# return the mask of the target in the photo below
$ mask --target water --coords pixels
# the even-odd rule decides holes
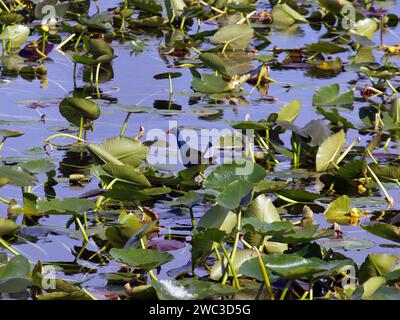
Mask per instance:
[[[68,124],[58,111],[59,102],[73,91],[73,63],[67,53],[62,54],[54,50],[46,64],[48,71],[48,85],[44,86],[38,80],[28,81],[21,78],[0,77],[0,120],[26,120],[34,123],[1,125],[2,128],[24,131],[24,138],[8,140],[2,152],[3,160],[11,161],[15,158],[26,157],[26,151],[34,147],[43,148],[44,140],[54,133],[54,127],[63,127]],[[131,53],[132,48],[128,42],[122,44],[114,41],[113,45],[118,58],[113,61],[114,78],[101,86],[102,89],[121,104],[130,105],[138,104],[152,106],[155,100],[168,100],[168,82],[152,79],[155,74],[171,71],[164,60],[158,55],[157,46],[163,39],[141,35],[137,37],[146,42],[144,53],[137,56]],[[265,119],[271,112],[276,112],[285,104],[297,98],[303,102],[303,108],[296,124],[303,126],[312,119],[323,119],[316,113],[312,103],[312,96],[318,87],[339,82],[342,91],[350,87],[347,83],[355,78],[355,74],[343,71],[331,78],[317,78],[309,74],[307,69],[291,69],[282,71],[272,70],[269,76],[277,82],[270,85],[268,96],[276,98],[273,102],[260,96],[257,91],[245,96],[248,105],[224,106],[218,107],[221,120],[244,120],[248,114],[251,120]],[[61,272],[63,278],[80,280],[95,276],[84,284],[99,298],[104,297],[104,291],[113,289],[107,286],[106,273],[119,271],[119,264],[113,263],[102,266],[80,259],[76,261],[76,248],[82,245],[81,241],[64,236],[49,235],[41,238],[35,243],[24,243],[22,239],[14,246],[32,261],[75,263],[93,270],[91,274]],[[208,121],[193,115],[193,111],[210,105],[209,101],[203,99],[192,105],[189,104],[190,84],[192,77],[188,69],[176,69],[184,75],[173,81],[175,91],[174,102],[183,108],[171,118],[158,114],[133,114],[128,125],[127,135],[134,137],[142,125],[147,130],[155,128],[168,129],[168,121],[174,119],[182,126],[194,126],[200,128],[229,128],[227,121]],[[319,32],[307,25],[298,25],[297,30],[290,32],[274,31],[267,35],[272,44],[261,53],[268,53],[272,45],[284,49],[305,47],[303,45],[317,42],[326,31],[323,27]],[[99,142],[108,138],[118,136],[126,114],[108,103],[101,103],[102,116],[96,122],[95,131],[88,134],[89,141]],[[160,215],[163,234],[173,233],[189,236],[190,219],[187,215],[171,210],[164,199],[155,204],[154,208]],[[398,248],[385,248],[380,245],[390,242],[366,233],[357,226],[347,226],[342,229],[348,235],[369,239],[377,243],[373,253],[391,253],[398,254]],[[85,189],[71,187],[68,181],[58,183],[55,187],[58,198],[78,197],[87,190],[98,188],[95,178]],[[190,258],[190,246],[186,245],[184,249],[173,252],[177,259],[162,268],[160,278],[168,278],[166,271],[187,264]],[[40,218],[40,225],[65,226],[69,218],[59,215]],[[65,151],[51,150],[49,156],[42,152],[32,158],[52,158],[56,164],[67,156]],[[367,104],[356,102],[353,110],[340,110],[353,123],[359,123],[358,109]],[[3,198],[15,198],[20,201],[20,189],[6,185],[0,192]],[[400,27],[396,27],[384,36],[385,43],[391,45],[399,43]],[[377,2],[377,7],[382,6],[399,16],[400,8],[397,1]],[[358,263],[362,262],[370,250],[348,253]],[[394,209],[399,210],[400,189],[389,190],[396,203]],[[33,190],[40,197],[45,197],[45,189],[40,185]],[[202,207],[195,207],[195,216],[200,217],[207,209]],[[316,218],[322,227],[329,226],[321,214]],[[96,252],[100,249],[93,243],[89,243],[86,249]],[[36,109],[28,108],[34,101],[46,107]],[[6,206],[1,205],[0,216],[7,217]],[[110,1],[101,1],[102,10],[110,6]],[[343,61],[348,61],[349,52],[339,55]],[[351,130],[349,140],[358,136],[358,131]],[[287,162],[277,167],[277,171],[287,169]],[[65,177],[63,168],[58,168],[58,177]],[[81,86],[82,69],[78,69],[79,86]],[[373,38],[374,43],[379,43],[379,32]],[[374,211],[384,209],[380,204],[377,208],[366,208]],[[392,153],[399,153],[399,147],[393,146]],[[357,84],[363,87],[369,81],[363,80]],[[113,212],[112,219],[116,220],[118,212]],[[246,92],[250,92],[252,87],[245,85]],[[45,123],[38,121],[45,114]],[[376,62],[381,59],[381,55],[375,55]],[[316,191],[313,184],[307,190]],[[290,135],[285,135],[286,143]],[[360,145],[366,145],[364,139]],[[292,86],[288,91],[287,84]],[[45,179],[41,175],[40,182]],[[391,59],[398,63],[398,59]]]

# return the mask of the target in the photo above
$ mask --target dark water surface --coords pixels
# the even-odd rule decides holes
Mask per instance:
[[[312,119],[321,119],[312,105],[312,97],[318,87],[334,83],[340,83],[342,90],[349,86],[348,82],[354,79],[355,73],[343,72],[331,78],[317,78],[306,69],[272,70],[270,77],[278,82],[270,84],[269,96],[276,98],[273,102],[260,96],[256,89],[252,94],[245,96],[248,105],[220,106],[220,121],[209,121],[200,119],[193,111],[208,106],[209,102],[201,100],[196,104],[189,105],[190,84],[192,77],[188,69],[178,69],[184,76],[173,81],[175,91],[174,102],[182,107],[181,111],[172,117],[168,117],[158,114],[133,114],[126,133],[134,137],[142,124],[147,130],[154,128],[168,129],[168,120],[177,120],[179,125],[203,128],[227,128],[231,127],[223,120],[244,120],[247,114],[253,120],[259,120],[278,110],[285,104],[297,98],[303,102],[303,108],[295,124],[302,126]],[[26,132],[22,139],[9,139],[2,152],[3,159],[10,161],[14,158],[25,157],[26,151],[34,147],[42,148],[47,137],[55,133],[57,128],[66,126],[66,120],[60,115],[58,107],[60,101],[73,91],[73,63],[69,57],[54,51],[50,54],[51,61],[46,62],[49,83],[45,89],[39,81],[27,81],[21,78],[2,77],[0,83],[0,120],[20,120],[33,121],[33,123],[4,125],[0,127]],[[113,43],[118,58],[113,61],[114,79],[101,85],[102,91],[110,91],[110,97],[115,98],[120,104],[132,105],[136,104],[153,106],[155,100],[168,100],[168,82],[153,80],[155,74],[169,71],[166,62],[160,58],[156,47],[163,38],[149,38],[139,36],[146,44],[144,53],[136,56],[131,54],[131,46],[129,42],[123,44]],[[15,245],[25,256],[34,261],[76,263],[86,267],[85,272],[72,274],[65,272],[64,278],[78,280],[94,277],[85,284],[95,296],[102,298],[107,284],[104,274],[117,271],[119,266],[116,262],[102,266],[82,260],[75,261],[75,256],[72,251],[81,246],[82,242],[65,236],[50,235],[42,238],[34,244],[21,242]],[[319,32],[306,25],[298,25],[295,29],[288,31],[275,31],[270,34],[269,39],[273,45],[282,48],[294,48],[317,42],[326,31],[323,26]],[[126,114],[110,104],[102,103],[101,107],[102,115],[96,122],[95,132],[88,132],[88,140],[96,142],[119,135]],[[159,201],[154,208],[160,214],[163,234],[173,233],[189,236],[190,218],[183,212],[171,211],[164,201]],[[381,247],[388,242],[365,232],[358,226],[347,226],[342,229],[349,235],[369,239],[377,244],[374,249],[348,253],[359,264],[369,252],[399,254],[399,249]],[[98,187],[96,179],[84,189],[71,187],[67,179],[55,187],[58,198],[77,197],[86,191]],[[162,268],[160,278],[169,278],[165,271],[187,264],[190,258],[190,245],[175,252],[176,259]],[[40,219],[40,224],[65,227],[69,217],[51,216]],[[386,205],[384,201],[365,203],[361,198],[358,208],[372,211],[383,209]],[[385,43],[391,45],[400,43],[400,28],[398,27],[385,34]],[[352,122],[359,123],[358,108],[366,104],[356,102],[353,110],[340,110]],[[400,1],[386,1],[375,3],[394,13],[400,15]],[[64,152],[53,150],[49,156],[44,153],[36,154],[34,158],[51,157],[57,163],[69,156]],[[7,186],[0,190],[3,198],[12,198],[21,193],[18,188]],[[400,189],[389,190],[396,201],[395,209],[400,210]],[[44,187],[39,185],[34,190],[39,197],[45,197]],[[290,163],[284,162],[277,167],[276,171],[285,171],[290,167]],[[201,216],[207,209],[199,207],[195,209],[195,216]],[[28,107],[34,102],[39,103],[46,108],[33,109]],[[321,213],[317,218],[321,226],[328,226]],[[90,243],[86,249],[94,251],[100,250],[94,243]],[[99,1],[103,9],[111,6],[110,1]],[[1,205],[0,216],[6,216],[6,205]],[[352,130],[348,141],[355,138],[359,132]],[[46,123],[37,122],[43,113],[46,117]],[[340,55],[343,61],[347,60],[350,54],[346,53]],[[57,173],[60,177],[69,177],[59,169]],[[379,31],[372,40],[379,44]],[[393,146],[392,153],[399,153],[399,146]],[[317,191],[315,185],[310,185],[308,191]],[[78,80],[81,84],[80,77],[82,70],[78,70]],[[247,92],[251,92],[251,87],[245,86]],[[358,85],[368,84],[367,79]],[[286,89],[288,83],[292,86],[290,90]],[[267,46],[265,53],[272,48]],[[377,61],[382,57],[374,56]],[[84,274],[91,269],[90,274]],[[361,145],[367,144],[362,140]],[[399,63],[395,58],[391,60]]]

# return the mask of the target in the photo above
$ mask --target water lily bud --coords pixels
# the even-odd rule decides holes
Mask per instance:
[[[354,218],[358,218],[360,217],[360,213],[358,209],[356,208],[352,208],[349,213],[350,217]]]

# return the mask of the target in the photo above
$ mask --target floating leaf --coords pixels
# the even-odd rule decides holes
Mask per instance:
[[[106,164],[101,167],[105,171],[113,178],[111,179],[116,179],[122,182],[145,186],[151,186],[151,185],[147,178],[137,169],[129,165],[125,164],[119,165],[111,163]]]
[[[26,42],[28,38],[30,33],[30,29],[29,28],[25,26],[20,24],[15,24],[17,25],[13,25],[5,27],[5,28],[0,35],[0,40],[7,40],[11,42],[11,48],[15,49],[19,48]]]
[[[257,252],[253,250],[243,249],[245,250],[237,250],[234,260],[232,261],[233,267],[235,270],[239,270],[243,263],[254,258],[258,256]],[[215,281],[219,281],[222,277],[225,270],[222,269],[225,269],[228,265],[227,260],[223,257],[222,262],[218,261],[215,264],[211,269],[210,278]],[[232,274],[230,270],[228,275],[232,276]]]
[[[394,123],[398,125],[400,125],[400,97],[396,97],[392,102],[391,107],[391,115],[394,120]]]
[[[347,195],[343,195],[330,203],[324,214],[325,218],[331,221],[339,220],[344,218],[349,214],[350,208],[350,199]]]
[[[255,199],[254,199],[247,209],[243,211],[243,216],[251,218],[252,217],[258,218],[261,222],[270,223],[277,222],[281,221],[279,214],[271,199],[266,197],[265,195],[260,195]]]
[[[332,84],[327,86],[321,87],[317,89],[313,97],[313,105],[318,106],[348,106],[353,104],[354,100],[354,91],[350,90],[339,95],[340,88],[339,84]]]
[[[23,256],[15,256],[4,266],[0,268],[0,293],[17,293],[22,291],[32,284],[32,280],[27,277],[31,269],[29,261]]]
[[[233,212],[221,206],[217,205],[212,208],[205,213],[200,219],[197,226],[200,228],[211,228],[221,230],[228,234],[230,234],[237,223],[237,215]]]
[[[182,0],[165,0],[165,5],[167,12],[168,18],[170,21],[174,18],[178,18],[182,15],[183,11],[186,7],[186,5],[184,1]]]
[[[14,166],[13,167],[9,166],[0,166],[0,177],[7,178],[10,180],[10,184],[17,186],[23,187],[30,186],[35,186],[38,181],[38,180],[35,176],[31,175],[28,171],[20,167]]]
[[[400,167],[398,166],[381,166],[378,164],[372,163],[369,165],[373,172],[380,178],[399,180],[400,178]]]
[[[269,223],[262,222],[262,221],[257,218],[253,217],[249,218],[245,218],[243,219],[241,224],[243,229],[249,230],[253,230],[255,232],[264,236],[271,235],[269,236],[273,235],[292,231],[293,230],[293,226],[290,222],[286,221],[280,222],[280,221]]]
[[[308,21],[301,15],[300,14],[285,3],[283,4],[279,4],[274,6],[272,10],[271,15],[273,19],[273,22],[279,25],[285,26],[289,26],[295,23],[307,23]]]
[[[254,186],[254,184],[250,182],[237,180],[226,186],[218,196],[217,199],[217,203],[229,209],[237,209],[240,205],[245,206],[248,204],[249,200],[251,201],[251,196],[249,196]],[[250,197],[250,199],[246,198]]]
[[[372,18],[366,18],[361,20],[360,20],[355,23],[350,30],[350,33],[356,34],[365,37],[369,39],[371,39],[374,34],[378,29],[378,23]]]
[[[398,256],[386,254],[368,254],[368,255],[363,263],[360,267],[359,272],[359,280],[361,284],[365,282],[369,279],[373,277],[380,276],[385,276],[390,273],[393,269],[395,265],[399,260]]]
[[[301,101],[297,99],[294,100],[288,104],[287,104],[278,112],[278,116],[277,121],[284,121],[292,123],[294,121],[295,121],[299,114],[301,109]]]
[[[339,158],[343,149],[346,144],[346,135],[343,130],[327,138],[320,146],[317,153],[316,158],[316,171],[318,172],[325,171],[333,166],[331,165],[336,163]]]
[[[52,161],[45,159],[40,159],[36,160],[32,160],[24,163],[19,166],[21,167],[33,174],[41,174],[49,172],[56,169],[56,165]]]
[[[246,49],[252,39],[254,34],[254,30],[245,24],[234,24],[228,25],[223,27],[217,31],[211,39],[211,43],[217,45],[223,45],[230,49]]]
[[[18,226],[14,221],[1,217],[0,218],[0,237],[14,233],[18,228]]]
[[[105,141],[101,145],[90,144],[87,146],[90,152],[98,158],[100,162],[106,163],[108,162],[119,165],[128,164],[134,166],[138,166],[147,156],[148,148],[140,142],[133,139],[125,138],[112,138]]]
[[[279,275],[283,279],[292,279],[311,278],[320,276],[333,275],[338,274],[347,269],[349,265],[353,265],[352,260],[339,260],[330,262],[326,262],[317,258],[304,258],[294,254],[277,254],[265,256],[263,258],[267,270],[271,271]],[[258,259],[256,258],[246,262],[241,266],[240,271],[243,275],[254,278],[260,281],[264,281],[262,277],[260,278]]]
[[[303,227],[284,234],[276,234],[272,237],[272,241],[283,243],[304,243],[313,241],[322,238],[328,238],[333,236],[333,231],[328,229],[318,231],[319,225],[308,224]]]
[[[396,242],[400,243],[400,227],[396,227],[396,226],[384,223],[376,222],[361,226],[363,229],[379,237],[380,237]]]
[[[95,120],[99,118],[100,114],[100,110],[97,104],[89,99],[71,97],[69,98],[65,98],[60,104],[60,113],[71,123],[77,126],[79,126],[81,122],[81,117],[86,121],[91,120]]]
[[[182,280],[178,280],[174,281],[170,280],[162,280],[152,283],[152,286],[156,289],[159,300],[199,300],[210,299],[219,297],[224,296],[229,296],[235,293],[236,291],[233,287],[212,282],[195,279],[186,279]]]
[[[96,204],[90,200],[84,199],[69,198],[63,200],[55,199],[48,201],[40,199],[37,202],[37,208],[38,212],[42,213],[51,214],[76,214],[74,213],[82,214],[88,211],[96,209]]]
[[[321,242],[321,246],[325,247],[326,249],[339,250],[344,250],[349,251],[358,250],[356,251],[363,250],[373,248],[375,245],[375,243],[369,240],[364,239],[360,238],[346,238],[342,239],[339,239],[329,240],[322,243]]]
[[[285,189],[287,190],[282,190],[277,192],[277,194],[289,200],[290,200],[301,203],[302,202],[306,203],[313,202],[318,199],[321,198],[321,195],[309,192],[305,190],[299,189]]]
[[[216,168],[207,178],[204,187],[217,190],[222,190],[228,185],[235,181],[244,181],[249,182],[256,183],[262,180],[266,175],[266,171],[259,165],[248,161],[238,162],[231,164],[224,164]]]
[[[174,258],[170,253],[164,252],[156,250],[148,249],[137,249],[133,248],[125,249],[118,249],[114,248],[110,250],[111,256],[117,260],[130,266],[146,270],[150,270],[158,267],[173,260]]]

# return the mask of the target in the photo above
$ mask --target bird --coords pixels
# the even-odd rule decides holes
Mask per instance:
[[[213,164],[216,159],[213,155],[213,146],[210,140],[208,144],[205,151],[203,152],[194,148],[190,147],[186,140],[183,136],[179,128],[175,127],[165,132],[168,135],[174,135],[177,141],[177,145],[179,149],[183,165],[188,168],[198,165],[207,164]],[[211,153],[211,156],[207,156],[208,153]]]

